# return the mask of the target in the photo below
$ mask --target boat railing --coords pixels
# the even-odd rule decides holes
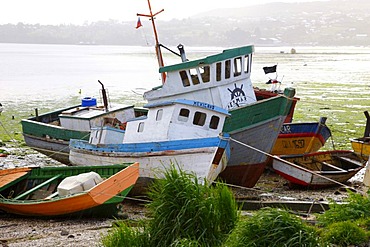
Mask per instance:
[[[51,178],[46,181],[42,182],[42,183],[21,194],[14,198],[14,200],[19,200],[26,197],[27,196],[41,188],[49,184],[62,176],[62,174],[59,174]]]

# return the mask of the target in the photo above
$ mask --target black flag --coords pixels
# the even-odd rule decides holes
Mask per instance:
[[[273,65],[275,66],[267,67],[263,67],[263,69],[265,73],[266,74],[271,73],[275,73],[277,68],[277,65]]]

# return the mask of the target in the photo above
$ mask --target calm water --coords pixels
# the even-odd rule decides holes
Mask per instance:
[[[111,101],[124,101],[131,102],[142,100],[141,93],[161,83],[153,47],[97,46],[5,44],[0,44],[0,85],[1,91],[0,102],[4,104],[21,104],[27,107],[36,107],[44,104],[53,109],[68,105],[85,96],[92,96],[99,97],[100,84],[98,84],[98,80],[102,81],[108,90]],[[293,84],[297,89],[298,96],[310,95],[302,89],[300,93],[299,87],[306,88],[308,84],[330,83],[349,89],[353,86],[360,86],[359,92],[368,93],[361,86],[369,87],[370,81],[370,48],[347,47],[343,48],[327,47],[294,47],[298,54],[290,54],[291,47],[256,47],[253,64],[252,80],[257,86],[266,87],[264,83],[268,78],[263,72],[262,67],[278,64],[278,78],[283,80],[283,84],[289,85]],[[185,47],[189,58],[197,58],[208,53],[220,52],[223,48],[191,48]],[[165,54],[165,61],[166,65],[181,61],[172,54]]]

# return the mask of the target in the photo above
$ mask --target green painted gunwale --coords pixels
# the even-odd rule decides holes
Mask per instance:
[[[295,93],[295,88],[286,88],[283,95],[278,96],[263,100],[257,102],[246,106],[235,109],[230,111],[231,117],[227,118],[224,125],[223,131],[230,134],[241,131],[245,129],[249,128],[254,125],[268,120],[278,116],[286,116],[288,113],[294,97]]]
[[[250,46],[246,46],[234,48],[223,50],[223,52],[221,53],[205,57],[205,58],[194,60],[177,64],[161,67],[159,70],[160,73],[167,72],[183,70],[192,68],[197,67],[200,65],[208,65],[216,62],[223,61],[227,59],[232,58],[243,55],[250,54],[254,52],[254,46],[252,45],[248,45]]]

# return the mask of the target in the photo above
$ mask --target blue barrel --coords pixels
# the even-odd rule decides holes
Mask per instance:
[[[96,98],[88,97],[84,97],[82,100],[82,107],[96,106],[97,105],[97,101]]]

